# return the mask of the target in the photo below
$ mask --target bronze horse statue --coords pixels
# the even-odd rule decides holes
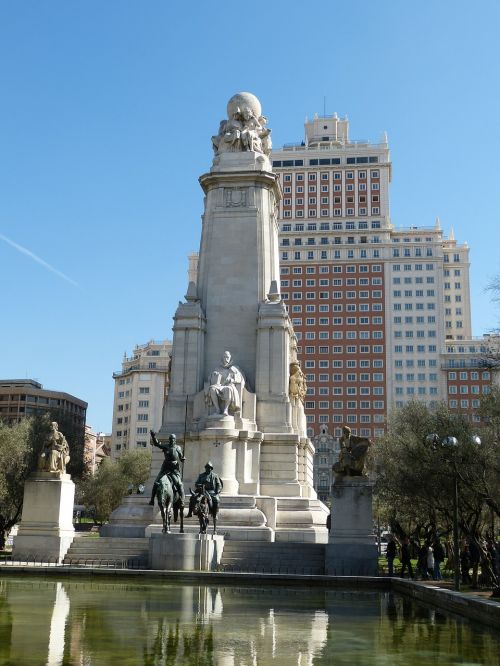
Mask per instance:
[[[158,483],[156,494],[156,498],[161,512],[163,527],[162,533],[170,533],[170,528],[172,513],[176,523],[180,515],[180,533],[184,533],[184,506],[179,496],[173,490],[171,482],[167,474],[163,475]]]
[[[196,494],[190,489],[191,496],[190,501],[190,506],[193,514],[198,517],[200,530],[199,531],[200,534],[206,534],[210,516],[212,517],[214,528],[213,533],[217,534],[217,522],[218,508],[211,498],[209,493],[203,488],[196,487]]]

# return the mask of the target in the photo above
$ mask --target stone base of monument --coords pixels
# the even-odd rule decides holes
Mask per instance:
[[[13,560],[24,561],[61,562],[73,540],[75,531],[72,523],[75,486],[69,474],[63,474],[48,472],[38,472],[35,476],[28,479],[25,484],[22,517],[18,532],[14,539],[12,555]]]
[[[199,534],[181,534],[177,533],[163,534],[152,533],[150,538],[149,553],[149,560],[150,568],[154,570],[208,571],[216,570],[220,563],[224,546],[224,539],[223,535]]]
[[[332,508],[331,512],[332,526],[329,540],[325,554],[325,571],[327,575],[374,576],[378,575],[378,552],[373,527],[372,497],[373,485],[371,481],[364,477],[337,476],[332,487]]]
[[[145,493],[144,495],[132,495],[124,497],[121,504],[112,513],[108,524],[102,526],[100,530],[100,535],[104,537],[131,538],[141,538],[145,536],[145,527],[154,521],[156,515],[161,524],[161,514],[155,502],[155,507],[149,506],[150,495]]]

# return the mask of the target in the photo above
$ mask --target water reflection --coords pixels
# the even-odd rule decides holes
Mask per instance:
[[[0,664],[4,666],[18,665],[83,666],[134,665],[157,666],[184,665],[249,666],[271,664],[275,666],[317,666],[327,664],[387,665],[438,664],[497,664],[500,644],[498,635],[447,616],[434,609],[413,603],[410,599],[388,593],[290,588],[208,587],[148,582],[129,584],[75,580],[56,582],[11,577],[0,580]]]

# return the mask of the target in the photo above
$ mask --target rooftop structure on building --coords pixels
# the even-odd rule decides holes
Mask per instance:
[[[168,393],[172,344],[169,340],[151,341],[135,347],[131,355],[123,354],[122,369],[113,373],[115,384],[113,412],[113,425],[110,445],[112,458],[118,458],[124,450],[135,448],[146,448],[149,443],[149,429],[158,430],[161,424],[163,406]]]

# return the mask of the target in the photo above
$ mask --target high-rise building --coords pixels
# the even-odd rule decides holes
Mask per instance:
[[[415,398],[432,406],[447,398],[447,383],[440,361],[447,340],[468,340],[471,336],[469,284],[469,251],[467,245],[456,243],[452,232],[446,239],[438,220],[431,226],[407,227],[396,225],[391,221],[389,190],[392,168],[387,135],[378,143],[350,140],[349,121],[336,115],[306,119],[304,141],[273,151],[273,170],[280,175],[283,194],[279,212],[282,298],[286,300],[299,342],[299,355],[308,384],[306,408],[309,436],[319,435],[327,427],[331,435],[340,436],[342,424],[349,424],[354,434],[371,437],[383,434],[388,410]]]
[[[136,346],[130,358],[124,355],[121,371],[113,372],[115,383],[111,445],[111,458],[118,458],[123,451],[132,448],[146,448],[149,441],[149,429],[158,430],[162,421],[162,411],[169,384],[170,359],[172,344],[169,340],[157,341],[152,340],[145,344]]]

